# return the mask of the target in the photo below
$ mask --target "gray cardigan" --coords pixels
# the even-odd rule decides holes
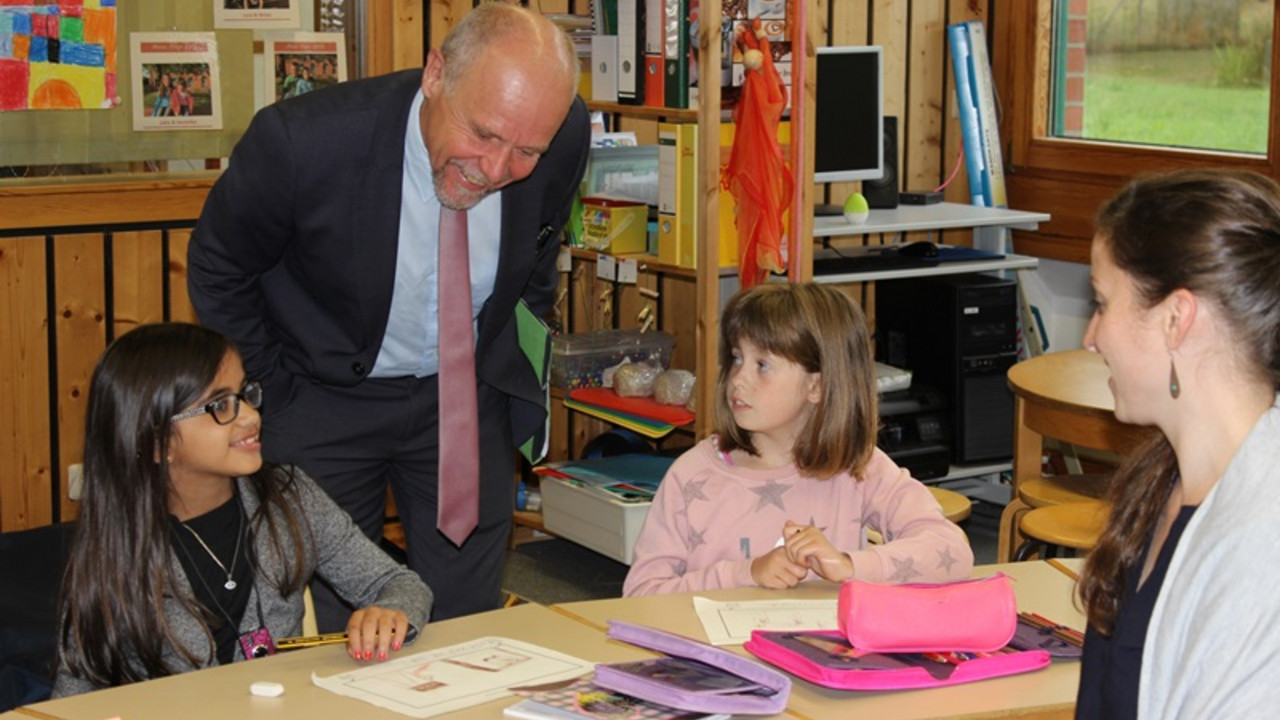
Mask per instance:
[[[1212,489],[1185,528],[1172,557],[1154,607],[1144,645],[1140,677],[1138,717],[1162,720],[1211,718],[1274,717],[1280,702],[1280,686],[1275,679],[1275,669],[1280,662],[1280,614],[1277,610],[1280,593],[1280,565],[1268,554],[1280,545],[1280,398],[1278,394],[1272,407],[1260,418],[1235,454],[1221,480]]]
[[[418,630],[426,624],[434,596],[417,574],[394,561],[368,538],[310,477],[295,469],[295,484],[299,501],[294,511],[307,519],[313,544],[308,545],[304,562],[304,577],[318,576],[330,583],[336,592],[356,607],[376,606],[404,611],[412,625],[408,640],[415,639]],[[288,597],[281,596],[272,584],[262,579],[277,577],[285,566],[293,562],[293,548],[285,547],[286,558],[274,554],[266,532],[254,533],[254,547],[261,570],[255,581],[239,630],[241,634],[257,628],[256,602],[261,601],[264,623],[274,639],[301,635],[304,606],[302,590]],[[164,600],[168,621],[183,645],[199,658],[215,656],[203,622],[186,611],[175,596]],[[57,697],[85,692],[99,688],[72,675],[61,658],[52,696]],[[237,480],[245,511],[252,517],[260,502],[247,478]],[[169,558],[177,586],[171,589],[193,598],[188,578],[175,554]],[[196,669],[171,648],[166,650],[166,663],[178,673]],[[243,660],[245,655],[237,643],[235,661]]]

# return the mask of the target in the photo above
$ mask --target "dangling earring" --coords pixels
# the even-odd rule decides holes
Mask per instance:
[[[1177,399],[1180,395],[1180,384],[1174,361],[1172,354],[1170,354],[1170,366],[1169,387],[1169,391],[1172,398]]]

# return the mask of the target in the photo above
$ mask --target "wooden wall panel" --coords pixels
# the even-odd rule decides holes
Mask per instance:
[[[54,267],[55,293],[53,322],[57,347],[55,396],[57,403],[55,468],[61,517],[65,520],[75,516],[75,509],[67,494],[67,469],[70,463],[81,462],[84,436],[84,420],[87,403],[89,382],[93,367],[105,346],[107,338],[106,267],[104,237],[100,234],[59,235],[54,242]]]
[[[938,39],[945,38],[945,0],[916,0],[909,5],[911,14],[907,42],[909,48],[907,85],[905,89],[904,114],[899,125],[900,137],[911,141],[902,143],[901,188],[931,190],[940,184],[939,175],[943,176],[951,168],[943,160],[943,138],[944,132],[943,93],[949,69],[945,43]]]
[[[21,529],[49,524],[52,520],[50,477],[49,389],[48,384],[49,351],[47,337],[45,237],[0,238],[0,287],[4,300],[0,305],[0,405],[0,486],[0,530]]]
[[[366,32],[364,47],[365,76],[379,75],[398,70],[423,66],[425,58],[421,26],[424,13],[423,0],[391,0],[390,4],[386,2],[369,3],[365,14]]]
[[[472,8],[473,4],[471,0],[430,0],[428,25],[429,29],[429,49],[438,49],[447,34],[468,11]]]
[[[66,228],[86,228],[113,223],[112,208],[118,208],[118,222],[163,225],[175,221],[190,224],[201,210],[210,181],[195,181],[106,183],[10,188],[0,191],[0,231],[15,233],[15,237],[0,237],[0,396],[5,399],[0,419],[0,531],[19,530],[77,517],[77,509],[66,493],[66,467],[82,460],[84,414],[91,371],[107,342],[139,324],[166,320],[196,320],[187,297],[185,259],[190,229],[113,231],[111,227],[77,232]],[[18,224],[25,220],[38,229],[26,236]],[[61,234],[45,235],[59,227]]]
[[[405,69],[424,66],[423,32],[406,31],[403,29],[422,28],[424,19],[423,0],[394,0],[392,4],[392,35],[394,39],[392,54],[393,69]]]
[[[175,230],[170,232],[169,249],[169,266],[167,270],[169,278],[170,292],[170,321],[179,322],[198,322],[187,292],[187,283],[186,260],[191,231],[187,230]]]
[[[113,305],[111,337],[116,338],[138,325],[164,321],[163,275],[165,271],[162,248],[164,237],[161,231],[115,233],[112,239],[112,263]]]

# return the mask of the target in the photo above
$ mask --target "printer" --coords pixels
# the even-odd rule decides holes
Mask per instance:
[[[940,392],[926,385],[914,384],[908,389],[879,393],[880,425],[876,444],[897,464],[907,469],[916,479],[923,480],[942,477],[949,473],[951,450],[946,398]]]

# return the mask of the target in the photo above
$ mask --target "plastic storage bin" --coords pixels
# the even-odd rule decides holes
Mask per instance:
[[[620,364],[625,358],[635,362],[644,361],[659,364],[664,368],[669,367],[675,342],[673,335],[660,331],[641,332],[637,329],[619,329],[576,334],[557,335],[553,337],[550,382],[553,387],[567,390],[583,387],[601,387],[604,369]]]
[[[542,476],[541,481],[543,523],[549,532],[584,546],[627,565],[632,563],[634,545],[651,505],[647,502],[628,503],[609,497],[602,491],[550,476]]]

